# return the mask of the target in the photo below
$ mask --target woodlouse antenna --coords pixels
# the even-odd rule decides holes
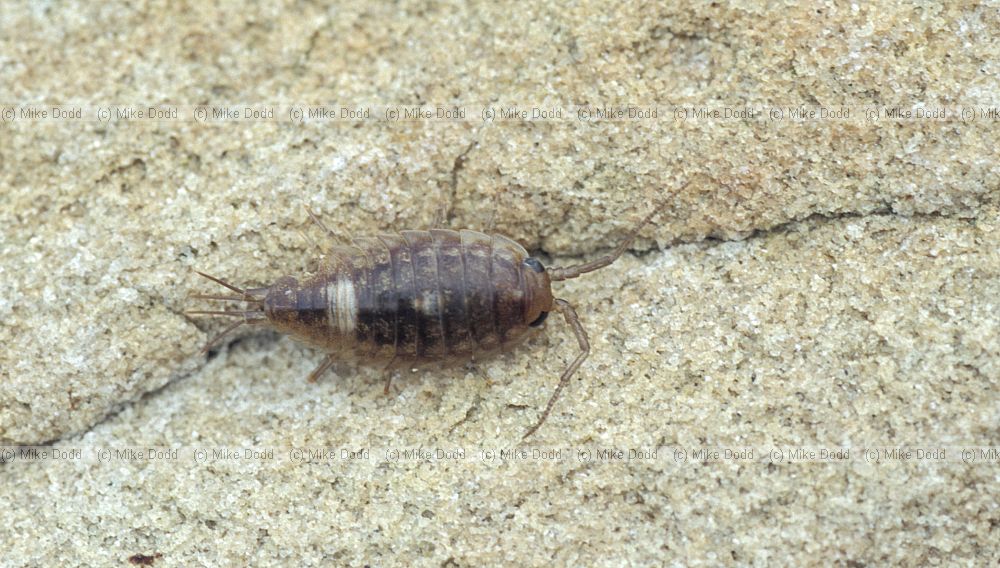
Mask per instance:
[[[617,260],[628,248],[632,244],[639,233],[653,218],[660,211],[658,206],[639,224],[634,228],[626,238],[612,253],[588,262],[563,268],[557,267],[548,270],[551,281],[560,281],[575,278],[583,274],[597,270],[608,266]]]
[[[617,260],[631,245],[644,227],[651,222],[654,217],[665,205],[665,201],[661,201],[629,234],[623,242],[611,253],[592,261],[564,268],[556,267],[548,270],[551,281],[560,281],[575,278],[583,274],[597,270],[608,266]],[[687,182],[676,191],[682,191],[691,182]]]

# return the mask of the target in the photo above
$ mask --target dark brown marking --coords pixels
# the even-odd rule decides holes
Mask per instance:
[[[396,323],[396,332],[395,353],[402,357],[418,358],[418,316],[413,301],[415,277],[413,271],[409,246],[405,239],[399,235],[386,235],[382,237],[391,252],[391,257],[394,264],[394,279],[397,301],[393,315],[393,319]]]
[[[467,296],[472,292],[465,287],[463,252],[459,233],[445,230],[431,230],[437,260],[438,287],[440,300],[440,313],[443,330],[443,339],[449,356],[471,355],[474,346],[468,341],[469,333],[467,311]]]
[[[426,231],[404,231],[400,234],[407,240],[410,250],[414,276],[413,296],[410,300],[417,314],[417,358],[433,359],[442,358],[447,354],[447,348],[444,343],[443,325],[441,319],[440,292],[437,269],[438,260],[430,233]]]
[[[495,290],[491,280],[492,260],[492,239],[485,235],[471,231],[462,231],[461,233],[466,282],[469,325],[472,337],[480,351],[489,351],[499,347],[499,336],[496,330],[494,313],[495,309]]]
[[[128,562],[137,566],[153,566],[157,559],[162,558],[163,554],[158,552],[151,555],[139,554],[138,553],[128,557]]]

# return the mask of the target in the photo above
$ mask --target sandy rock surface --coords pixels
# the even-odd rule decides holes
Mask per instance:
[[[995,120],[691,118],[684,113],[643,120],[439,120],[336,122],[12,120],[0,129],[0,442],[83,449],[180,448],[179,459],[8,460],[1,467],[0,540],[13,544],[6,563],[121,563],[134,554],[161,554],[155,564],[399,564],[425,557],[433,565],[540,564],[695,563],[984,563],[997,560],[997,464],[925,459],[776,464],[766,459],[674,460],[665,448],[892,447],[998,446],[1000,359],[1000,131]],[[0,104],[159,105],[454,105],[538,108],[626,104],[743,109],[757,105],[933,108],[991,100],[1000,90],[997,10],[884,3],[868,8],[819,5],[781,11],[686,4],[533,8],[485,5],[336,6],[133,8],[105,3],[66,9],[26,4],[5,10],[0,22]],[[576,307],[590,335],[593,352],[528,448],[565,451],[558,459],[486,459],[487,452],[513,447],[538,415],[577,344],[560,317],[514,352],[469,366],[404,374],[383,397],[380,370],[343,364],[315,385],[303,380],[322,355],[271,333],[241,333],[207,357],[197,350],[221,324],[184,316],[190,293],[216,291],[194,268],[254,287],[313,268],[318,246],[357,235],[442,224],[503,232],[551,263],[567,264],[608,252],[656,202],[664,211],[616,266],[557,287]],[[628,461],[579,458],[582,449],[660,450],[658,457]],[[184,458],[201,447],[264,451],[248,459]],[[466,451],[466,459],[387,459],[387,451]],[[332,449],[339,459],[296,460],[301,448]],[[306,206],[321,214],[333,238],[307,221]]]

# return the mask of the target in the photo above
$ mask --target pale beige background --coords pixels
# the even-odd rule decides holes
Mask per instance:
[[[483,228],[496,208],[495,227],[551,261],[566,263],[606,252],[655,201],[666,202],[661,220],[616,267],[558,287],[558,294],[576,303],[594,350],[533,444],[564,447],[998,445],[1000,238],[998,131],[995,122],[693,121],[482,123],[471,121],[349,125],[17,122],[0,127],[0,442],[87,446],[500,447],[515,443],[545,402],[576,344],[559,318],[514,353],[470,367],[408,375],[384,398],[378,370],[342,367],[315,386],[303,381],[321,355],[272,334],[244,335],[207,361],[197,350],[216,325],[183,317],[187,293],[212,289],[191,273],[195,267],[255,286],[307,268],[316,253],[299,232],[324,239],[306,220],[304,205],[319,211],[339,236],[427,226],[444,206],[449,227]],[[739,563],[982,564],[997,560],[997,465],[905,461],[874,466],[721,462],[682,464],[661,461],[625,464],[560,462],[351,464],[9,463],[0,466],[0,539],[8,545],[4,563],[122,564],[130,554],[161,552],[156,565],[349,564],[402,565]],[[230,5],[7,4],[0,16],[0,103],[160,104],[301,103],[715,104],[889,105],[989,103],[998,93],[999,18],[995,7],[818,4],[780,10],[701,3],[547,6],[402,2],[382,7],[291,3],[264,8]]]

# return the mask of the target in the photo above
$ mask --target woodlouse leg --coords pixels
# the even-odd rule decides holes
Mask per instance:
[[[323,374],[331,367],[334,362],[333,356],[327,355],[322,362],[316,369],[312,371],[308,377],[307,381],[310,383],[315,383],[320,377]]]
[[[522,441],[532,435],[546,420],[561,392],[565,388],[573,374],[577,371],[589,354],[590,348],[586,332],[582,326],[574,309],[567,301],[560,299],[555,299],[556,309],[562,313],[566,321],[572,328],[576,336],[581,352],[565,370],[561,376],[558,384],[547,404],[537,423],[523,435]]]
[[[490,214],[484,232],[487,234],[491,234],[495,231],[497,217],[497,213],[500,209],[500,202],[501,194],[507,190],[498,190],[493,192],[492,204],[490,208]]]
[[[395,365],[397,358],[393,357],[382,371],[386,373],[384,389],[384,395],[388,396],[390,393],[390,388],[396,369]]]
[[[495,228],[496,216],[496,207],[493,207],[491,211],[489,219],[488,219],[485,231],[486,234],[492,234]]]
[[[201,355],[207,353],[213,346],[217,344],[228,334],[245,323],[244,321],[239,321],[228,326],[221,332],[216,335],[208,341],[205,344],[200,351]]]
[[[310,218],[322,229],[333,237],[336,237],[335,233],[324,224],[315,213],[312,212],[310,208],[306,205],[306,210]]]
[[[383,395],[389,396],[389,387],[392,386],[392,380],[395,376],[396,372],[399,368],[397,357],[393,357],[382,371],[385,375],[385,388],[381,390]]]
[[[256,315],[257,312],[234,312],[212,311],[187,311],[186,314],[193,315],[219,315],[240,317],[243,321],[236,322],[228,326],[222,331],[217,334],[207,342],[200,351],[201,354],[205,354],[231,332],[242,325],[252,325],[266,321],[262,318],[254,319],[248,319],[246,315]]]
[[[302,230],[297,230],[298,234],[310,245],[315,248],[320,249],[318,243],[310,237]]]
[[[311,220],[335,240],[337,239],[336,235],[320,219],[308,206],[305,206],[306,211]],[[326,248],[310,237],[305,231],[299,230],[299,233],[311,246],[320,251],[321,255],[325,256]]]

